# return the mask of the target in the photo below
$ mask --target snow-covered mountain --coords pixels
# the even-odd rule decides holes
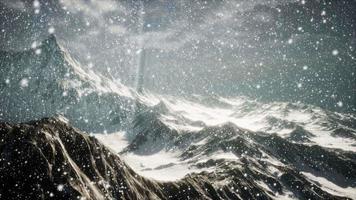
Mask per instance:
[[[356,183],[355,171],[356,163],[356,119],[354,115],[331,112],[311,105],[283,102],[263,103],[242,97],[231,99],[219,97],[209,97],[193,96],[189,99],[183,99],[176,97],[153,95],[147,93],[139,99],[147,108],[142,110],[135,118],[132,129],[126,136],[122,133],[107,135],[96,135],[99,140],[120,154],[123,159],[140,175],[164,181],[176,181],[193,174],[207,175],[214,188],[235,188],[234,195],[228,197],[221,194],[215,198],[247,199],[261,198],[284,199],[336,199],[340,197],[355,199]]]
[[[34,43],[32,49],[22,52],[0,52],[0,81],[0,120],[16,122],[21,122],[61,114],[69,118],[74,125],[84,130],[95,132],[104,130],[104,127],[109,130],[118,128],[125,118],[130,107],[132,99],[132,91],[128,88],[103,76],[97,74],[81,65],[71,57],[67,51],[57,43],[55,36],[51,35],[48,39],[38,44]]]
[[[114,153],[104,146],[96,139],[70,126],[63,117],[58,118],[48,118],[23,124],[0,123],[0,198],[9,200],[16,199],[61,199],[65,200],[72,199],[90,199],[94,200],[113,199],[169,199],[202,198],[211,199],[216,191],[206,191],[199,188],[207,185],[212,186],[208,181],[202,182],[192,177],[178,182],[161,182],[147,179],[138,175]]]
[[[190,141],[196,142],[198,138],[204,137],[205,142],[191,144],[181,156],[181,160],[203,171],[196,173],[191,173],[179,180],[171,181],[158,181],[142,177],[129,167],[116,153],[104,146],[94,138],[70,126],[65,118],[48,118],[23,124],[0,123],[0,197],[6,199],[99,199],[344,199],[355,198],[354,194],[356,168],[355,153],[328,149],[315,145],[311,146],[290,142],[276,135],[269,135],[248,131],[229,124],[217,127],[209,127],[189,137]],[[164,166],[158,166],[156,170],[169,167],[177,163],[171,163]],[[149,160],[153,163],[161,162],[156,160]],[[179,173],[178,170],[170,173]],[[181,137],[186,141],[187,137]]]
[[[260,199],[356,199],[356,117],[351,114],[336,113],[309,105],[285,102],[262,103],[243,97],[232,98],[192,96],[188,99],[180,97],[154,94],[147,92],[136,94],[132,89],[93,72],[76,62],[57,42],[53,35],[39,46],[34,45],[34,49],[23,52],[0,52],[1,88],[0,93],[0,120],[13,123],[2,123],[0,127],[1,183],[8,182],[19,184],[21,176],[16,179],[19,171],[29,168],[22,173],[23,177],[31,176],[36,170],[32,163],[41,163],[41,175],[40,184],[48,184],[48,187],[40,187],[33,195],[45,198],[51,194],[65,199],[83,196],[90,199],[188,199]],[[11,186],[2,184],[0,190],[0,194],[11,195],[33,196],[27,187],[37,183],[36,177],[20,187],[25,190],[15,189]],[[96,132],[95,137],[112,150],[109,150],[94,139],[76,129],[72,128],[70,124],[88,132]],[[58,115],[66,116],[69,122],[60,117],[41,120],[24,124],[12,124],[20,122]],[[67,174],[57,173],[55,169],[62,171],[62,166],[67,166]],[[42,162],[38,152],[42,152],[47,163]],[[17,152],[30,152],[24,156],[15,156]],[[9,162],[13,170],[7,167]]]
[[[158,121],[168,128],[180,132],[196,132],[208,127],[219,126],[230,123],[241,128],[256,132],[263,132],[269,134],[274,134],[294,142],[303,143],[311,145],[317,145],[328,148],[340,149],[346,151],[356,151],[356,117],[352,114],[347,114],[332,112],[308,104],[282,102],[262,103],[243,97],[230,98],[193,96],[188,100],[175,97],[161,96],[156,97],[152,96],[142,99],[145,105],[153,105],[146,112],[142,112],[136,119],[136,123],[137,127],[146,127],[154,121]]]
[[[282,199],[319,199],[336,198],[340,196],[355,199],[356,183],[355,171],[356,163],[356,118],[352,115],[332,112],[309,105],[280,102],[268,103],[261,103],[242,97],[231,99],[219,97],[212,98],[193,96],[188,100],[175,97],[147,95],[140,100],[146,105],[153,105],[136,116],[131,134],[127,138],[117,135],[96,135],[100,140],[121,154],[122,158],[140,174],[144,176],[167,181],[178,180],[191,173],[208,174],[215,188],[236,188],[234,198],[257,198],[260,194],[263,198]],[[240,192],[248,190],[252,196],[245,196]],[[224,199],[232,197],[219,196]]]

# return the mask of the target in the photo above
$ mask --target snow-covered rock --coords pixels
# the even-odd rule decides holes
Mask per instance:
[[[0,120],[16,122],[21,122],[46,117],[50,117],[59,114],[66,116],[73,124],[81,129],[94,132],[119,128],[122,124],[126,117],[127,111],[131,109],[133,92],[130,89],[117,82],[114,82],[108,78],[102,76],[84,67],[70,56],[68,52],[62,47],[58,43],[55,36],[51,35],[48,39],[37,45],[33,45],[33,49],[22,52],[0,52]]]
[[[198,156],[207,157],[206,161],[202,159],[197,162],[192,162],[196,168],[213,167],[212,171],[204,170],[198,173],[192,173],[179,180],[166,182],[158,181],[142,177],[132,170],[117,154],[106,147],[96,139],[73,128],[64,118],[48,118],[23,124],[0,123],[0,198],[5,199],[73,199],[202,199],[338,199],[355,198],[354,194],[356,168],[355,153],[331,150],[316,146],[309,146],[292,143],[278,136],[260,134],[237,128],[230,124],[218,127],[213,127],[202,130],[202,136],[206,133],[211,136],[206,142],[192,146],[184,154],[191,160]],[[225,154],[215,155],[217,149]],[[157,170],[168,166],[156,166]],[[161,162],[156,160],[150,160],[154,163]]]

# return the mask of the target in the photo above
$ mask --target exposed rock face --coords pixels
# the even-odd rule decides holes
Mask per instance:
[[[139,199],[144,196],[155,197],[155,194],[146,189],[151,182],[138,177],[121,161],[119,157],[112,153],[94,138],[80,132],[59,119],[51,118],[25,124],[14,125],[7,123],[1,123],[1,159],[0,178],[1,182],[0,193],[3,199],[47,199],[52,196],[56,199],[75,199],[83,197],[90,199],[108,199],[112,198],[119,199]]]
[[[53,35],[33,49],[22,52],[0,52],[0,121],[8,121],[0,124],[0,199],[200,199],[356,199],[356,119],[354,115],[335,113],[308,105],[280,102],[261,103],[241,97],[233,99],[194,96],[185,98],[146,94],[136,94],[130,88],[94,72],[77,62],[57,42]],[[62,117],[44,119],[27,123],[17,124],[21,122],[54,116],[61,113],[75,126],[82,130],[99,133],[126,131],[128,136],[125,148],[120,155],[134,154],[143,157],[151,163],[151,157],[144,157],[170,151],[174,153],[174,160],[152,166],[142,164],[142,170],[131,165],[136,171],[127,166],[118,154],[124,147],[114,152],[104,146],[94,138],[74,128]],[[168,182],[152,180],[138,175],[143,171],[158,171],[162,169],[177,169],[182,166],[188,168],[187,173],[183,170],[185,177],[180,180]],[[166,159],[157,155],[157,159]]]
[[[44,41],[34,49],[21,52],[10,52],[0,51],[0,120],[15,122],[22,122],[47,117],[51,117],[57,114],[63,115],[71,121],[71,123],[83,130],[94,132],[102,132],[106,129],[121,127],[132,103],[132,91],[128,88],[103,76],[98,74],[83,66],[70,56],[68,52],[57,42],[55,36],[51,35],[48,39]]]
[[[317,147],[291,143],[275,135],[269,136],[243,132],[245,135],[237,133],[231,125],[213,128],[204,131],[211,133],[223,133],[218,136],[211,137],[205,146],[189,149],[185,152],[192,158],[199,153],[204,153],[215,148],[228,149],[233,142],[235,149],[233,150],[236,155],[247,154],[240,161],[210,160],[195,164],[201,167],[211,165],[217,169],[213,172],[205,172],[187,175],[184,179],[174,182],[160,182],[146,179],[138,175],[120,159],[118,155],[108,149],[94,138],[71,127],[63,118],[47,118],[43,120],[20,124],[0,123],[0,199],[47,199],[51,197],[57,199],[190,199],[270,199],[286,195],[286,187],[296,198],[305,199],[347,199],[337,195],[328,193],[315,184],[306,179],[300,172],[300,168],[307,168],[325,173],[333,172],[348,178],[349,183],[355,180],[356,168],[355,155],[351,153],[333,152]],[[274,165],[263,160],[262,150],[268,155],[278,155],[277,159],[290,164],[282,166]],[[275,176],[269,171],[273,168],[281,175]],[[313,157],[317,155],[324,155],[324,158]],[[284,151],[287,147],[291,151]],[[236,136],[231,138],[231,134]]]
[[[183,182],[192,179],[197,180],[199,188],[215,191],[210,194],[212,199],[334,199],[345,199],[349,198],[356,199],[356,193],[351,192],[356,186],[356,156],[355,152],[323,147],[308,141],[314,135],[298,125],[287,138],[279,135],[261,132],[255,132],[241,128],[232,123],[227,123],[220,126],[208,126],[199,131],[179,131],[164,124],[157,113],[151,110],[146,113],[142,112],[136,119],[134,129],[138,134],[123,152],[135,152],[142,155],[165,150],[181,152],[179,156],[181,161],[191,166],[205,170],[213,169],[212,171],[186,176]],[[338,192],[335,187],[348,189],[347,193]],[[206,181],[206,185],[199,184],[204,180]],[[328,182],[329,186],[324,184]]]

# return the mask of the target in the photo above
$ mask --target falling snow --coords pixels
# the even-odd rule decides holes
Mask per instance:
[[[50,27],[48,30],[48,32],[49,34],[53,34],[55,31],[54,27]]]
[[[145,199],[149,197],[167,199],[240,199],[355,199],[356,149],[356,103],[355,82],[356,6],[353,1],[341,0],[233,1],[162,1],[64,0],[56,1],[34,0],[1,1],[0,20],[0,199],[113,199],[128,198]]]
[[[335,50],[332,51],[332,55],[335,56],[337,56],[339,53],[339,51],[335,49]]]
[[[23,88],[25,88],[29,86],[29,80],[27,78],[23,78],[20,82],[20,86]]]

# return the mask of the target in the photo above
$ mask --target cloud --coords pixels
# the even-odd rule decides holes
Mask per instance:
[[[98,16],[107,12],[118,11],[120,8],[120,11],[124,12],[125,10],[121,7],[117,1],[109,0],[104,0],[96,1],[98,0],[93,1],[75,0],[60,0],[60,3],[73,13],[82,12],[83,12],[88,15]]]
[[[10,0],[12,1],[4,0],[0,0],[0,3],[4,5],[4,6],[8,8],[13,9],[20,11],[25,11],[26,9],[26,5],[23,1],[19,0]]]
[[[127,31],[126,27],[117,25],[110,25],[108,29],[111,34],[120,35],[122,35],[126,33]]]

